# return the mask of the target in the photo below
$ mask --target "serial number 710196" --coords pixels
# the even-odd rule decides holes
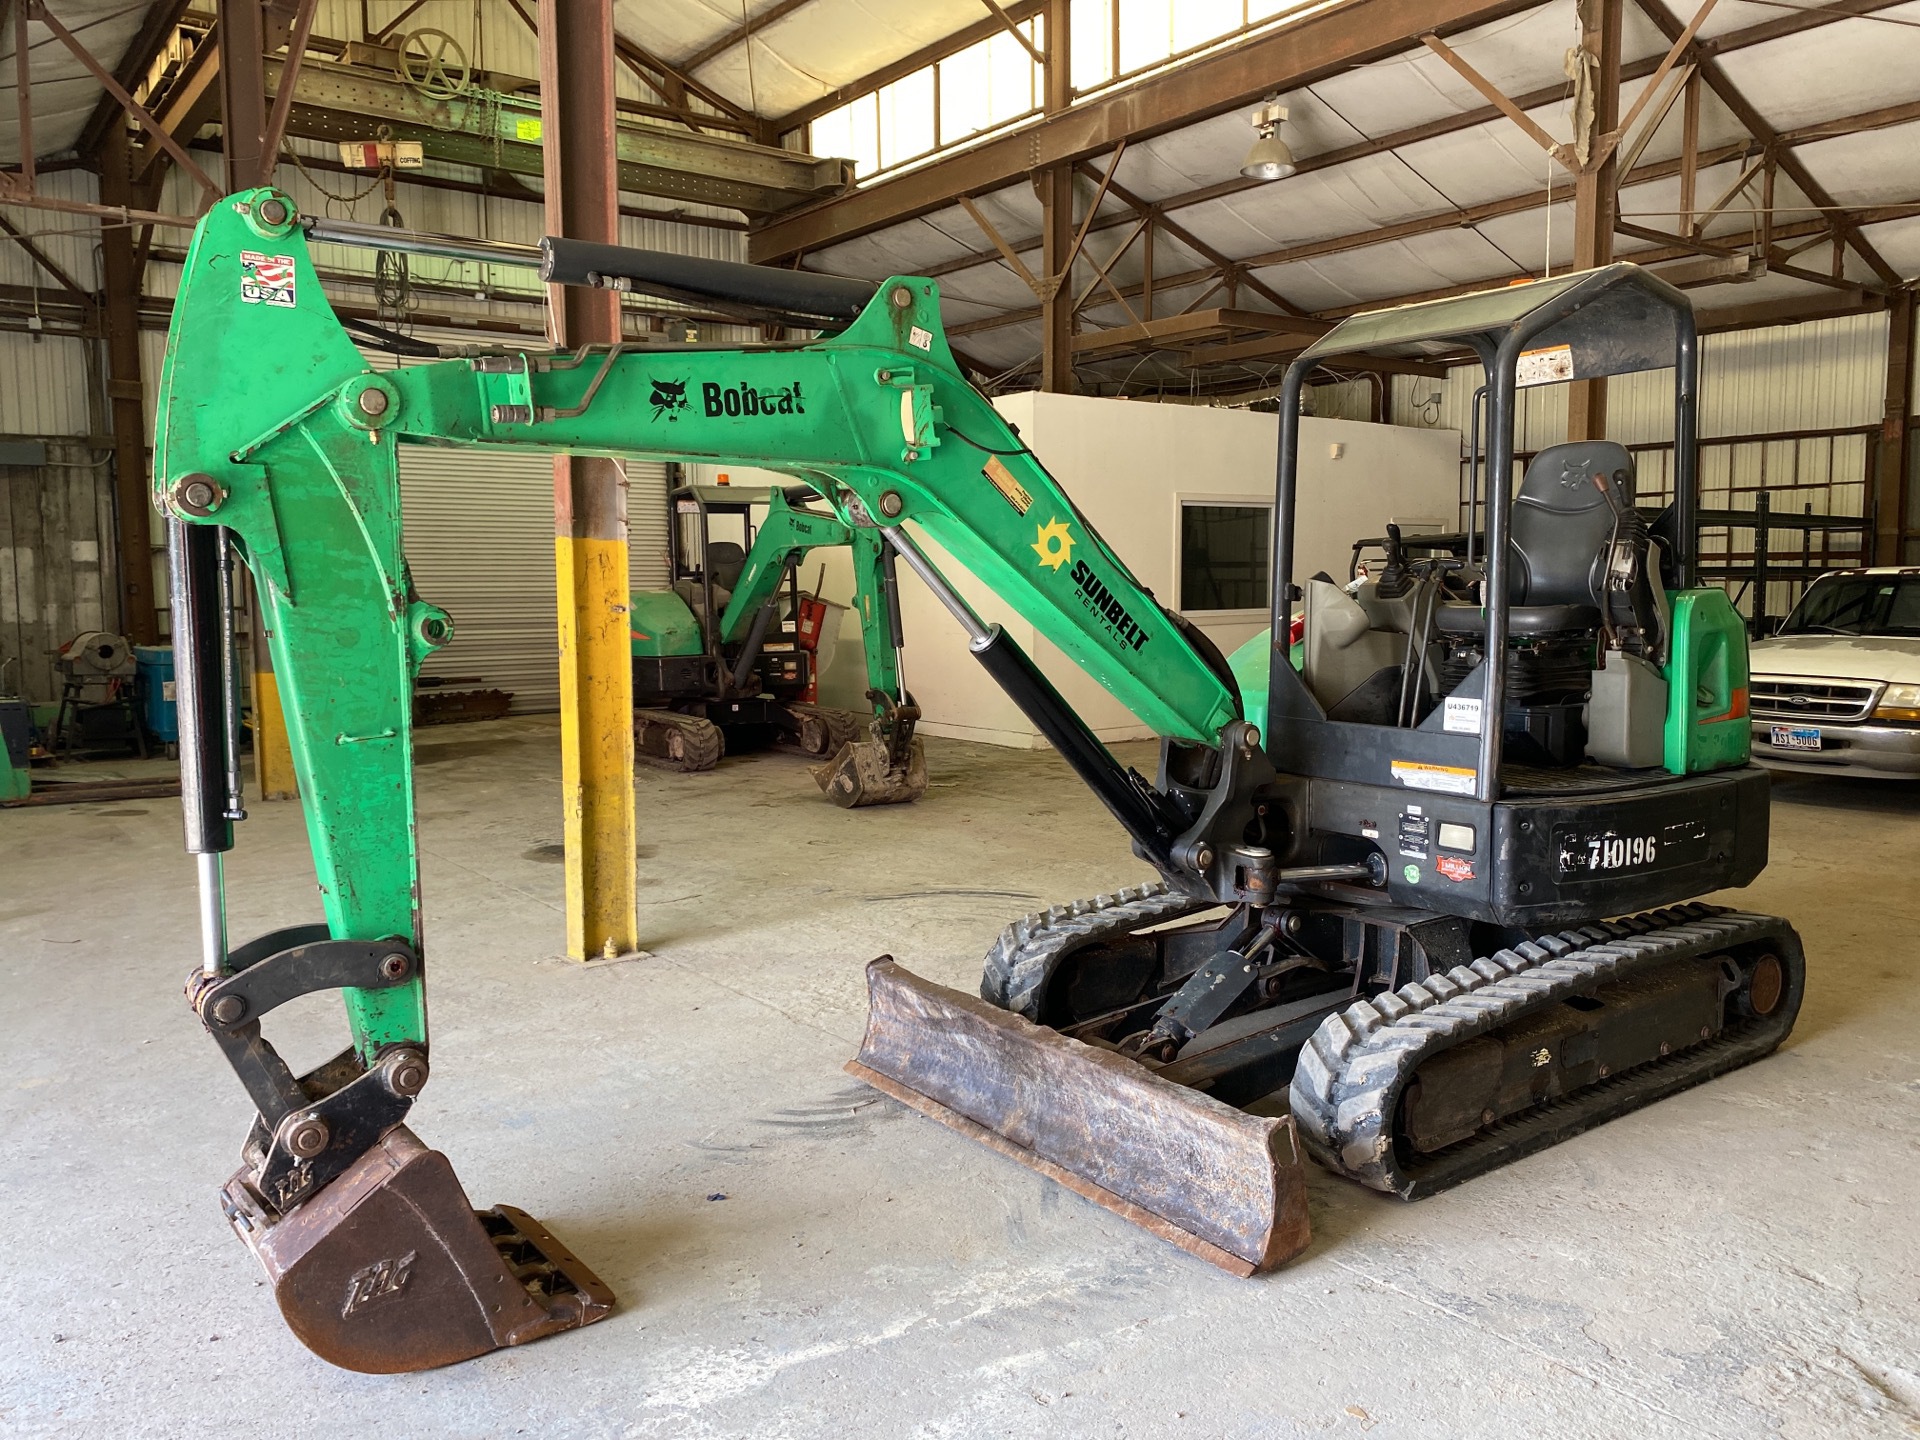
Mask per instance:
[[[1646,870],[1689,863],[1704,857],[1707,837],[1704,823],[1679,821],[1645,833],[1624,833],[1611,829],[1597,832],[1561,826],[1555,833],[1557,868],[1563,880]]]
[[[1654,863],[1657,855],[1658,838],[1652,835],[1627,837],[1590,837],[1587,842],[1586,868],[1593,871],[1622,869]]]

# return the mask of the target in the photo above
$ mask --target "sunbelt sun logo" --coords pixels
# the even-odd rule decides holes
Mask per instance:
[[[1109,635],[1128,650],[1136,652],[1143,648],[1150,637],[1126,606],[1085,560],[1074,560],[1072,554],[1075,542],[1068,523],[1054,517],[1037,528],[1036,540],[1032,545],[1040,566],[1057,572],[1070,565],[1069,575],[1081,604],[1098,618]]]
[[[1052,518],[1045,524],[1038,526],[1036,542],[1031,547],[1037,554],[1040,566],[1057,571],[1070,561],[1074,541],[1067,523],[1056,518]]]

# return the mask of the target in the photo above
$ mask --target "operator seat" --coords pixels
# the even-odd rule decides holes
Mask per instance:
[[[715,540],[708,543],[706,551],[708,578],[712,588],[712,601],[716,616],[728,605],[746,562],[746,550],[735,541]],[[673,588],[692,609],[699,607],[701,587],[699,581],[688,577],[675,582]]]
[[[709,542],[706,558],[711,580],[717,591],[730,595],[737,584],[746,562],[746,552],[740,544],[732,541],[720,540]]]
[[[1647,536],[1634,511],[1633,459],[1616,441],[1582,441],[1551,446],[1539,452],[1528,467],[1510,513],[1508,566],[1509,636],[1518,638],[1599,628],[1608,598],[1608,577],[1619,539],[1635,553],[1624,558],[1639,578],[1634,590],[1647,590]],[[1447,602],[1436,611],[1437,628],[1448,634],[1480,633],[1484,623],[1480,605]],[[1634,594],[1629,608],[1640,613],[1640,595]]]

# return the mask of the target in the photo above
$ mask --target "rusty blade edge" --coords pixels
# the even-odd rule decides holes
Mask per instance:
[[[939,1102],[854,1060],[846,1062],[845,1071],[915,1110],[1058,1183],[1137,1226],[1241,1279],[1251,1277],[1260,1267],[1185,1230],[1162,1217],[1013,1142],[1002,1135],[955,1112]]]

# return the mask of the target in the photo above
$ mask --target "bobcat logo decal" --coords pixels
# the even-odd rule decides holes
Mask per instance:
[[[671,422],[678,420],[678,412],[688,409],[688,401],[686,393],[687,381],[664,381],[653,378],[650,400],[653,411],[652,419],[656,422],[664,417]]]

